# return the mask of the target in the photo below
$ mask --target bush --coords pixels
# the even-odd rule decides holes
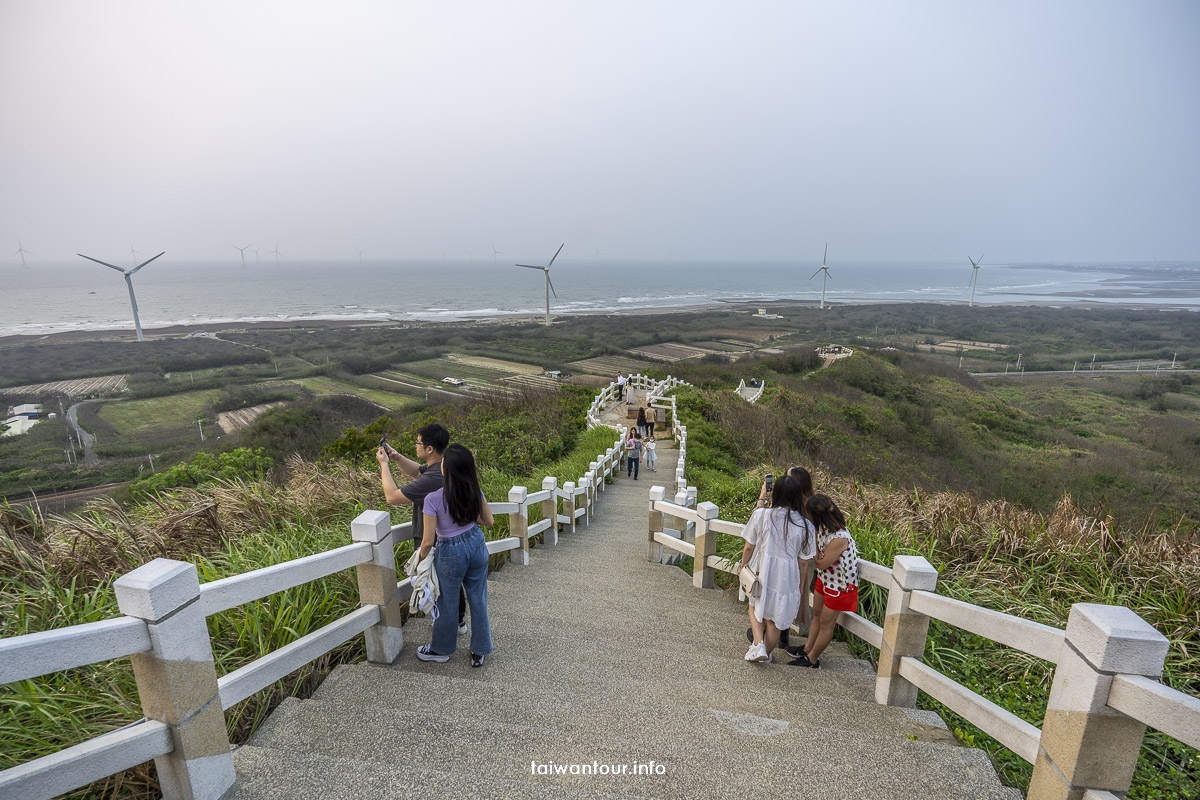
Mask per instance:
[[[259,480],[273,467],[272,459],[266,456],[262,447],[254,450],[242,447],[228,452],[213,454],[205,452],[198,453],[190,462],[176,465],[166,470],[135,481],[129,490],[136,497],[144,497],[155,494],[169,488],[198,486],[216,480],[246,479]]]

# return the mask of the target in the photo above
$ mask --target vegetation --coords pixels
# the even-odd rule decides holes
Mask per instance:
[[[1168,684],[1194,695],[1200,691],[1200,556],[1194,532],[1146,526],[1120,527],[1112,517],[1088,515],[1064,495],[1046,511],[1034,511],[1003,499],[988,499],[962,491],[926,491],[913,484],[898,489],[836,471],[813,453],[813,444],[831,435],[822,416],[822,433],[815,437],[798,427],[808,414],[776,417],[769,397],[763,408],[753,407],[728,392],[680,390],[679,413],[689,432],[689,480],[698,485],[700,498],[719,504],[722,519],[748,519],[765,472],[780,473],[797,462],[812,470],[818,490],[829,493],[848,515],[862,557],[889,566],[897,554],[923,554],[940,571],[939,593],[1062,628],[1072,603],[1096,602],[1130,606],[1169,638],[1172,644],[1164,676]],[[924,660],[1036,726],[1041,724],[1052,677],[1052,665],[940,623],[932,624]],[[1187,798],[1200,794],[1200,763],[1196,751],[1155,731],[1147,734],[1131,798]],[[940,712],[963,743],[988,749],[1006,783],[1024,788],[1032,768],[961,717],[922,695],[923,702]],[[895,424],[885,416],[879,427],[862,432],[859,421],[842,416],[839,435],[870,437],[887,460]],[[861,597],[860,613],[881,625],[887,599],[880,588],[867,586]],[[735,536],[719,536],[718,555],[739,559],[743,542]],[[861,656],[875,658],[872,648],[853,639]],[[773,402],[787,405],[787,389],[779,387]],[[1004,406],[993,406],[992,413],[1005,420]],[[880,385],[887,385],[889,370],[883,370]],[[771,431],[787,430],[786,437],[770,436]],[[804,408],[816,408],[822,401],[814,400]],[[1019,414],[1012,427],[1021,432]]]

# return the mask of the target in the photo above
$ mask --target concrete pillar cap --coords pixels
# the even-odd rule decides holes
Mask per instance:
[[[1078,603],[1071,607],[1066,628],[1066,641],[1098,671],[1127,673],[1156,677],[1161,674],[1164,661],[1169,649],[1168,639],[1128,607],[1097,604]]]
[[[390,533],[391,523],[390,514],[385,511],[366,510],[351,522],[351,537],[354,542],[367,542],[375,544],[380,542]]]
[[[114,589],[120,611],[125,615],[149,621],[157,621],[172,613],[199,596],[199,582],[196,567],[190,563],[164,558],[157,558],[116,579]]]
[[[527,487],[521,486],[513,486],[509,491],[508,497],[510,502],[523,503],[527,500],[528,495],[528,491]]]
[[[901,555],[894,558],[892,573],[893,577],[899,586],[906,590],[917,590],[934,591],[936,587],[938,574],[937,570],[922,556]]]
[[[697,503],[696,509],[704,520],[709,520],[716,519],[718,515],[719,509],[717,505],[707,501]],[[689,496],[692,490],[689,488]]]
[[[649,491],[649,499],[652,501],[660,501],[664,500],[665,494],[665,487],[658,485],[653,485]]]

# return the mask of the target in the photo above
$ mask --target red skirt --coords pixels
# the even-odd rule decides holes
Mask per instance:
[[[855,612],[858,604],[858,591],[857,586],[851,586],[840,592],[825,588],[819,576],[815,581],[814,592],[823,598],[825,606],[833,610]]]

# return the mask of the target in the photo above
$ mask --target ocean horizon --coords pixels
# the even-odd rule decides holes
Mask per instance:
[[[168,253],[133,277],[143,329],[281,321],[445,321],[540,314],[545,310],[543,274],[502,262],[454,260],[370,261],[275,261],[248,264],[171,259]],[[551,296],[551,314],[636,312],[659,308],[668,310],[734,300],[750,303],[779,301],[818,302],[821,296],[821,275],[809,278],[819,265],[772,261],[644,261],[584,258],[556,263],[550,274],[558,297]],[[119,329],[133,326],[128,294],[120,274],[81,259],[77,262],[39,262],[0,268],[0,335],[40,335],[59,332]],[[1117,265],[984,265],[980,271],[974,302],[981,304],[1115,305],[1200,310],[1200,272],[1150,272],[1136,265],[1123,274]],[[824,296],[830,303],[968,302],[971,265],[834,261]]]

